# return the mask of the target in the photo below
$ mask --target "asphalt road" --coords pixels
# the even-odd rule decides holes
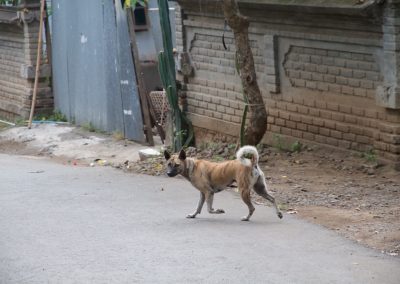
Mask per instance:
[[[246,214],[246,207],[236,195],[230,192],[218,193],[215,198],[215,208],[224,208],[227,214],[210,215],[205,211],[195,219],[185,219],[186,214],[195,210],[199,194],[183,179],[134,175],[106,167],[87,167],[67,166],[37,158],[0,155],[0,283],[396,283],[400,283],[400,259],[386,256],[340,237],[332,232],[287,215],[280,221],[271,207],[257,206],[251,222],[241,222],[239,218]]]

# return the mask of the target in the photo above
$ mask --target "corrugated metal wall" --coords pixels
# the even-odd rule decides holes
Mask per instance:
[[[52,6],[53,14],[52,18],[53,58],[53,83],[56,108],[62,111],[70,120],[74,120],[78,124],[90,123],[97,128],[109,132],[119,131],[125,134],[126,138],[138,141],[144,141],[143,124],[133,62],[130,47],[130,42],[126,16],[120,1],[106,0],[87,0],[83,1],[75,0],[52,0]]]

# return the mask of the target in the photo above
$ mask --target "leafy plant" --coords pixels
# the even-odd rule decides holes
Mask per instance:
[[[58,110],[54,110],[52,114],[49,115],[45,114],[39,114],[35,115],[34,120],[43,121],[48,121],[63,122],[67,122],[67,119],[65,115],[63,114]]]
[[[236,144],[228,144],[227,149],[228,147],[228,150],[232,151],[236,149]]]
[[[362,153],[361,156],[369,162],[376,162],[377,160],[377,156],[374,150],[375,149],[371,149],[367,150],[368,151]]]
[[[302,148],[302,144],[298,141],[295,141],[291,146],[291,151],[294,152],[300,152]]]
[[[138,4],[142,6],[145,6],[147,4],[147,0],[125,0],[124,3],[124,8],[127,8],[136,7],[137,3]]]
[[[178,151],[184,147],[189,146],[193,139],[193,128],[191,123],[184,112],[181,111],[178,101],[178,92],[176,82],[175,62],[173,52],[172,35],[169,17],[169,8],[167,0],[158,0],[160,20],[160,24],[162,32],[163,46],[164,50],[159,53],[158,60],[159,72],[167,97],[169,103],[171,107],[171,116],[174,128],[173,143],[174,152]]]
[[[212,157],[212,161],[216,162],[220,162],[225,160],[226,159],[218,155],[216,155]]]
[[[178,139],[182,140],[187,134],[187,130],[179,130],[181,131],[176,131],[175,134],[175,138]]]
[[[85,123],[80,126],[87,131],[92,132],[97,132],[97,130],[94,125],[91,122]]]
[[[283,140],[281,136],[277,134],[274,134],[273,137],[274,143],[274,147],[281,151],[285,150],[284,149]]]
[[[53,114],[49,116],[49,118],[47,119],[54,121],[63,122],[67,122],[67,119],[65,115],[58,110],[54,110]]]

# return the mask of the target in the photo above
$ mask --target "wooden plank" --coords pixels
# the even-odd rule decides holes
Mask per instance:
[[[134,24],[134,17],[132,8],[128,8],[126,9],[128,20],[128,28],[130,36],[131,42],[131,49],[135,67],[137,84],[138,86],[139,95],[141,102],[142,112],[144,120],[144,126],[146,138],[147,142],[152,146],[154,145],[154,140],[152,132],[150,112],[149,111],[149,106],[146,92],[145,83],[143,77],[139,60],[139,55],[136,40]]]
[[[37,91],[38,87],[39,76],[41,56],[42,40],[43,23],[44,9],[44,4],[45,0],[41,0],[40,17],[39,27],[38,38],[37,54],[36,63],[36,69],[35,74],[34,85],[32,101],[29,119],[28,126],[29,129],[31,129],[34,112],[36,104]]]

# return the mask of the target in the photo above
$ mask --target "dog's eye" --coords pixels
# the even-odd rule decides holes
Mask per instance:
[[[176,168],[180,166],[180,164],[175,164],[174,167]]]
[[[172,163],[170,162],[166,164],[168,165],[167,166],[171,167],[172,165]]]

